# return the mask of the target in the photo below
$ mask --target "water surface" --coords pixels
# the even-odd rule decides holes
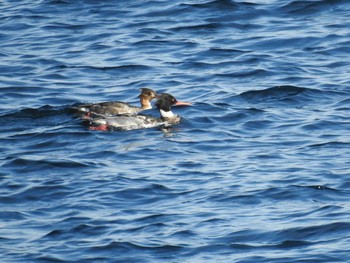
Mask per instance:
[[[343,262],[349,261],[350,231],[350,161],[349,83],[350,4],[346,0],[256,1],[207,0],[203,1],[112,1],[68,0],[8,1],[0,3],[0,88],[1,92],[0,117],[0,254],[4,262]],[[166,132],[156,129],[116,132],[90,131],[69,108],[76,103],[121,100],[137,105],[139,89],[144,87],[173,94],[177,99],[194,102],[193,107],[176,107],[173,111],[182,116],[182,123]],[[157,110],[150,110],[149,115],[158,116]]]

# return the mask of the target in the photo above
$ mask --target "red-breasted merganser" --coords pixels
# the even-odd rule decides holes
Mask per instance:
[[[155,104],[159,111],[161,116],[160,118],[144,115],[122,116],[109,117],[105,118],[90,119],[90,130],[131,130],[149,128],[157,127],[161,126],[164,127],[168,127],[179,124],[180,120],[180,116],[174,114],[171,110],[171,106],[178,105],[191,105],[191,103],[178,101],[170,94],[165,93],[156,97],[158,98],[157,103]]]
[[[151,101],[153,99],[157,96],[156,92],[150,89],[146,88],[142,88],[141,93],[138,97],[140,98],[141,107],[138,107],[130,105],[128,103],[116,101],[108,102],[104,102],[93,104],[80,105],[76,109],[81,112],[87,112],[88,116],[93,115],[105,117],[104,116],[122,115],[127,114],[133,115],[145,110],[152,108]]]

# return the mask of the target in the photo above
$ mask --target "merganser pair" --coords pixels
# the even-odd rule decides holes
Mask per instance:
[[[110,130],[131,130],[147,128],[160,127],[158,126],[167,127],[177,125],[180,121],[180,116],[176,115],[171,111],[171,107],[175,105],[191,105],[191,103],[177,101],[172,95],[166,93],[158,95],[156,104],[155,104],[158,109],[161,116],[160,118],[144,115],[123,115],[112,117],[99,118],[93,119],[95,118],[90,119],[90,130],[101,130],[105,131]]]
[[[140,112],[148,109],[152,109],[151,101],[158,96],[157,95],[156,92],[150,89],[146,88],[142,88],[139,96],[140,100],[141,107],[132,106],[127,103],[118,101],[107,102],[103,102],[94,104],[89,104],[81,105],[75,108],[80,112],[85,112],[89,118],[91,116],[99,116],[103,117],[110,116],[128,114],[132,115],[140,113]]]

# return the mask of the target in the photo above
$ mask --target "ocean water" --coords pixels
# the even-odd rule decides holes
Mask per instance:
[[[58,0],[2,0],[0,5],[0,262],[305,262],[350,262],[350,35],[350,2],[345,0],[259,0],[255,1],[211,0],[132,0],[128,1]],[[145,87],[170,93],[180,100],[193,102],[192,107],[175,107],[173,111],[183,117],[181,124],[165,132],[156,128],[122,132],[114,131],[106,132],[89,130],[69,107],[77,103],[118,100],[137,105],[139,89]],[[155,109],[148,114],[158,116]]]

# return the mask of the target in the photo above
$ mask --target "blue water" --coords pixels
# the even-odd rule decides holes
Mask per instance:
[[[350,33],[350,2],[346,0],[263,0],[251,1],[213,0],[135,0],[131,1],[53,0],[15,1],[5,0],[0,2],[0,250],[1,262],[346,262],[350,262]],[[181,124],[166,132],[156,128],[123,132],[90,131],[69,108],[77,103],[119,100],[138,105],[139,87],[170,93],[180,100],[194,102],[192,107],[177,107],[172,110],[183,117]],[[150,110],[149,115],[158,116],[157,110]]]

